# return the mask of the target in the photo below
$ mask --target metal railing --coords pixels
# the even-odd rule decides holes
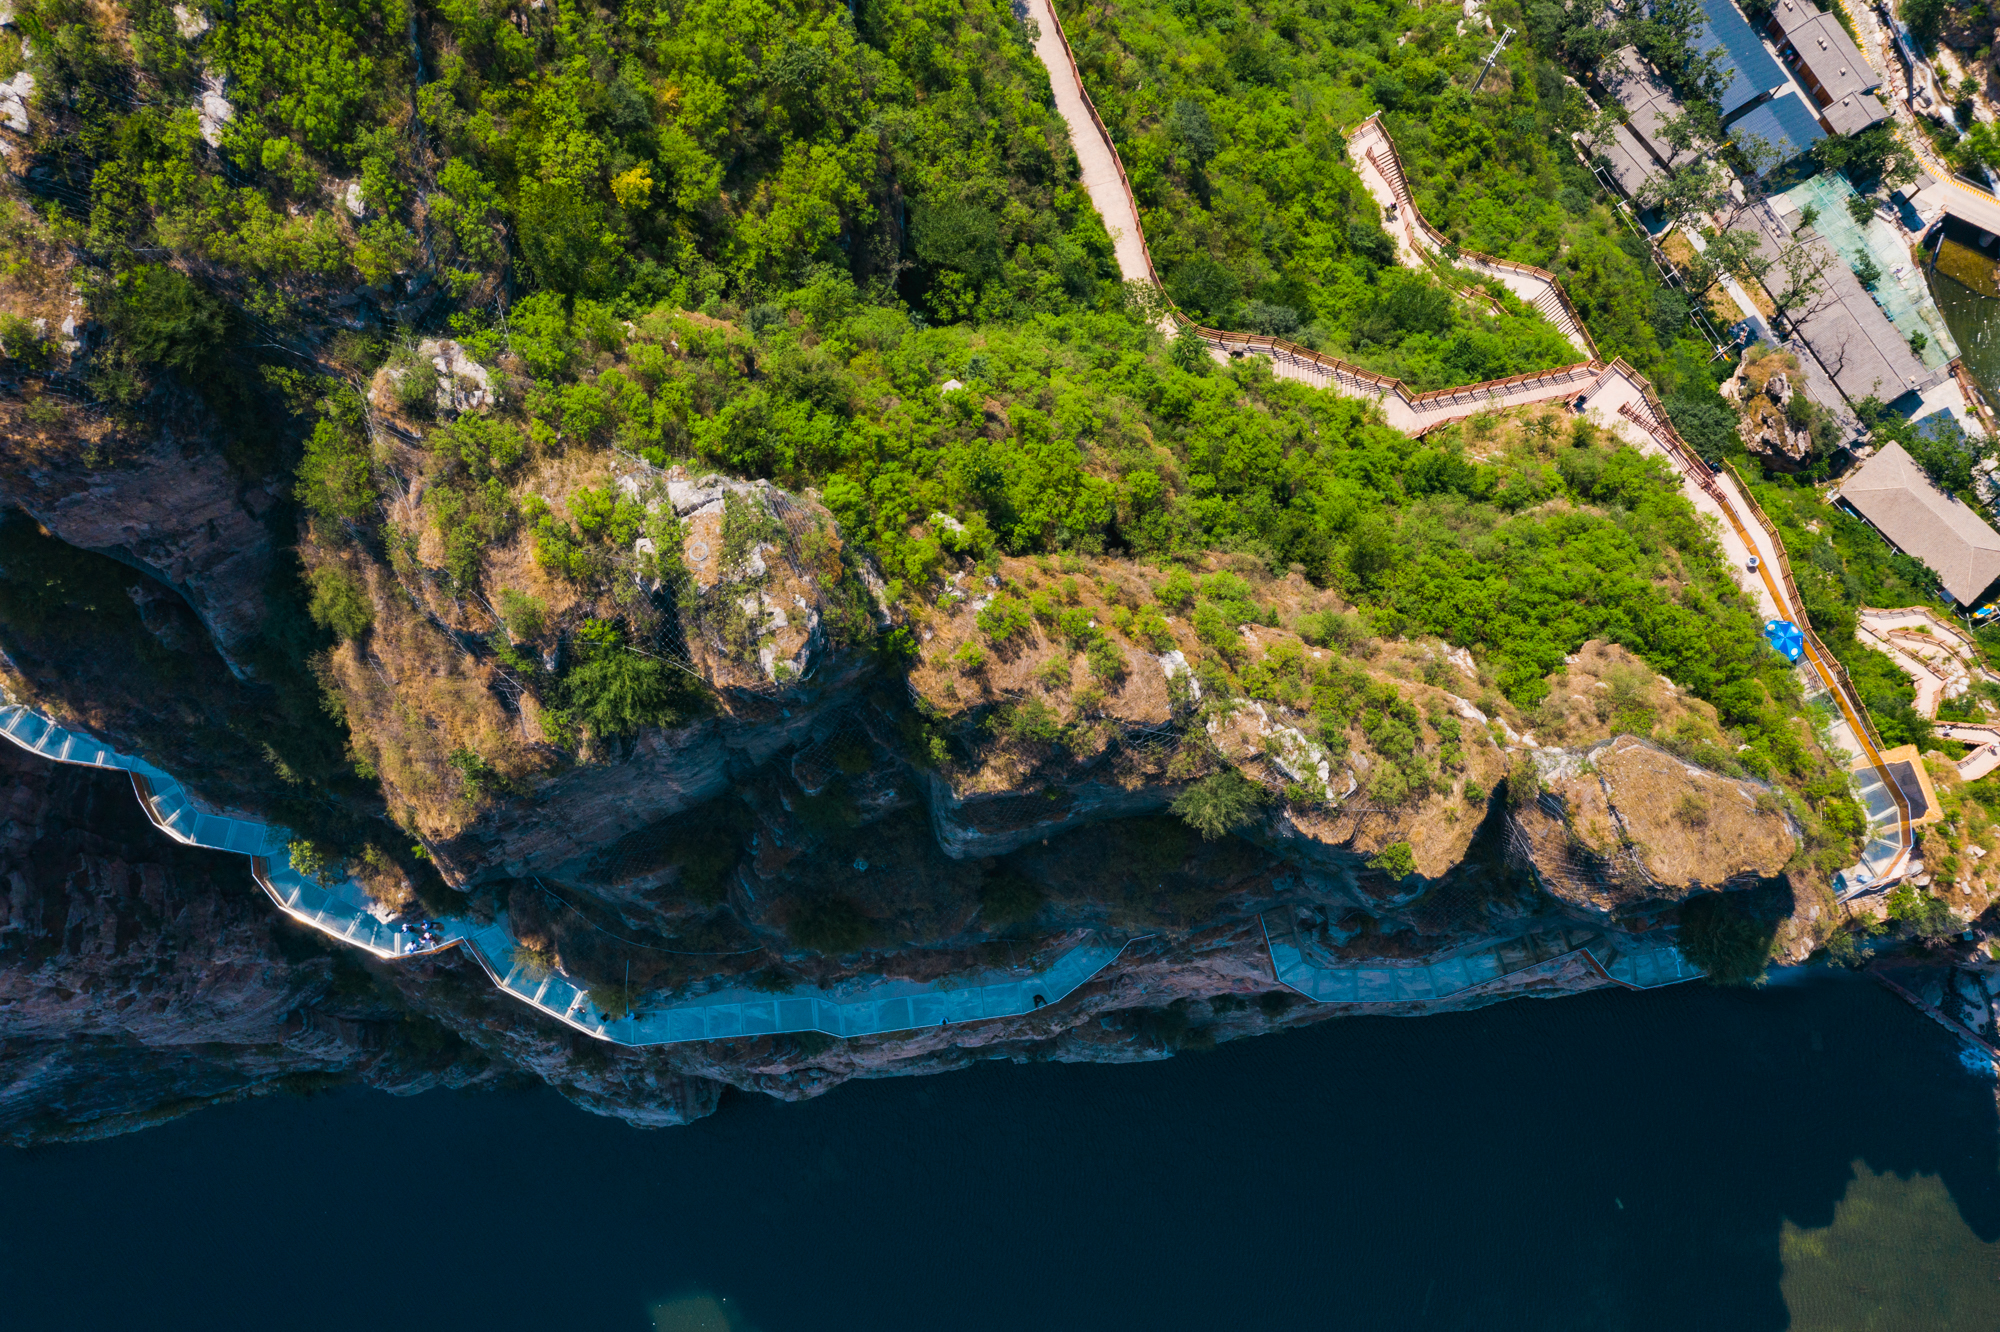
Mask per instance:
[[[1514,273],[1545,285],[1545,294],[1559,303],[1561,319],[1545,311],[1562,332],[1579,340],[1594,361],[1601,357],[1582,318],[1553,272],[1532,265],[1462,249],[1431,225],[1417,206],[1393,141],[1377,112],[1363,120],[1353,133],[1357,135],[1372,129],[1389,158],[1386,167],[1371,147],[1364,153],[1391,187],[1425,238],[1449,257],[1456,255],[1455,262],[1467,262],[1475,268],[1491,268],[1497,273]]]
[[[1279,337],[1218,330],[1197,323],[1169,302],[1166,315],[1178,332],[1195,336],[1216,348],[1234,354],[1262,354],[1307,368],[1363,395],[1398,399],[1418,417],[1432,404],[1455,405],[1488,400],[1529,386],[1567,384],[1602,371],[1605,367],[1583,322],[1552,273],[1536,267],[1469,252],[1460,252],[1475,261],[1542,280],[1550,285],[1591,359],[1570,366],[1427,392],[1413,391],[1401,381]],[[1069,75],[1089,116],[1090,128],[1102,142],[1116,170],[1120,188],[1133,219],[1148,282],[1165,294],[1139,221],[1139,208],[1120,154],[1086,86],[1065,29],[1050,3],[1046,5]],[[1402,168],[1386,131],[1379,127],[1379,113],[1364,121],[1356,133],[1374,121],[1400,180]],[[1408,205],[1412,217],[1441,248],[1451,245],[1424,220],[1412,201]],[[1442,417],[1427,428],[1449,423]],[[1406,182],[1399,192],[1408,198]]]
[[[840,1037],[871,1035],[940,1024],[1022,1016],[1066,998],[1148,935],[1113,941],[1086,932],[1046,966],[1025,974],[990,971],[923,982],[865,979],[835,990],[800,984],[773,993],[734,988],[640,1008],[621,1017],[606,1017],[587,984],[524,965],[504,915],[487,922],[462,915],[405,926],[379,912],[363,887],[348,878],[320,879],[291,865],[289,830],[205,808],[165,771],[0,695],[0,738],[51,761],[127,773],[149,823],[179,843],[244,855],[256,882],[285,914],[322,934],[388,961],[460,949],[472,957],[498,988],[555,1020],[607,1043],[641,1046],[752,1035],[812,1031]]]

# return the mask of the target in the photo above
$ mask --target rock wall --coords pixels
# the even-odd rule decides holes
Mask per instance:
[[[0,507],[19,507],[58,538],[74,546],[108,555],[149,575],[179,593],[205,624],[218,651],[239,675],[249,674],[249,652],[263,625],[266,586],[275,564],[275,545],[264,519],[282,493],[279,482],[245,482],[203,434],[199,414],[162,411],[163,423],[148,437],[115,441],[95,466],[81,440],[56,451],[0,451]]]

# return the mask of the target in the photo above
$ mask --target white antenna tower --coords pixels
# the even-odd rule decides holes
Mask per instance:
[[[1511,26],[1506,26],[1488,57],[1474,86],[1474,92],[1479,91],[1487,74],[1495,60],[1515,33]]]

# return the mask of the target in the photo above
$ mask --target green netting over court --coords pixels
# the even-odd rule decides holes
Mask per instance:
[[[1849,201],[1859,196],[1839,172],[1824,171],[1779,195],[1801,211],[1809,207],[1817,211],[1812,227],[1853,267],[1857,254],[1865,252],[1880,271],[1882,277],[1868,290],[1905,339],[1921,332],[1927,342],[1918,357],[1928,369],[1941,369],[1960,353],[1929,292],[1922,271],[1910,252],[1909,241],[1902,231],[1875,214],[1864,226],[1856,223],[1849,211]]]

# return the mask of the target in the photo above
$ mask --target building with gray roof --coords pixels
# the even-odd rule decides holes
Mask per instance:
[[[1946,371],[1928,369],[1850,268],[1847,260],[1814,231],[1802,235],[1803,256],[1822,270],[1817,293],[1787,312],[1793,323],[1792,335],[1804,343],[1846,399],[1853,403],[1872,397],[1887,403],[1913,390],[1921,391],[1944,377]],[[1761,255],[1774,266],[1765,283],[1775,294],[1789,281],[1782,260],[1784,250],[1794,237],[1794,229],[1769,206],[1754,209]]]
[[[1613,127],[1607,139],[1594,145],[1597,156],[1619,189],[1630,198],[1639,200],[1647,184],[1659,174],[1659,165],[1628,126],[1619,124]]]
[[[1858,133],[1872,125],[1889,118],[1890,114],[1873,92],[1851,92],[1834,102],[1821,106],[1819,113],[1821,121],[1832,134],[1845,136]]]
[[[1613,99],[1625,110],[1629,122],[1614,127],[1608,141],[1593,145],[1618,187],[1629,197],[1637,199],[1647,182],[1667,170],[1677,170],[1698,160],[1700,155],[1689,148],[1676,148],[1666,139],[1666,125],[1684,116],[1685,106],[1633,45],[1614,52],[1600,67],[1597,75]]]
[[[1882,80],[1865,59],[1833,14],[1821,11],[1811,0],[1779,0],[1769,22],[1782,59],[1813,99],[1824,127],[1834,134],[1853,134],[1885,118],[1890,114],[1873,93]]]
[[[1730,128],[1731,137],[1757,161],[1758,175],[1766,175],[1799,157],[1827,135],[1818,118],[1805,102],[1788,90],[1743,114]]]
[[[1964,503],[1936,488],[1900,445],[1891,442],[1869,459],[1839,489],[1839,499],[1878,530],[1897,549],[1922,561],[1937,574],[1947,593],[1962,606],[1976,606],[2000,576],[2000,535]]]

